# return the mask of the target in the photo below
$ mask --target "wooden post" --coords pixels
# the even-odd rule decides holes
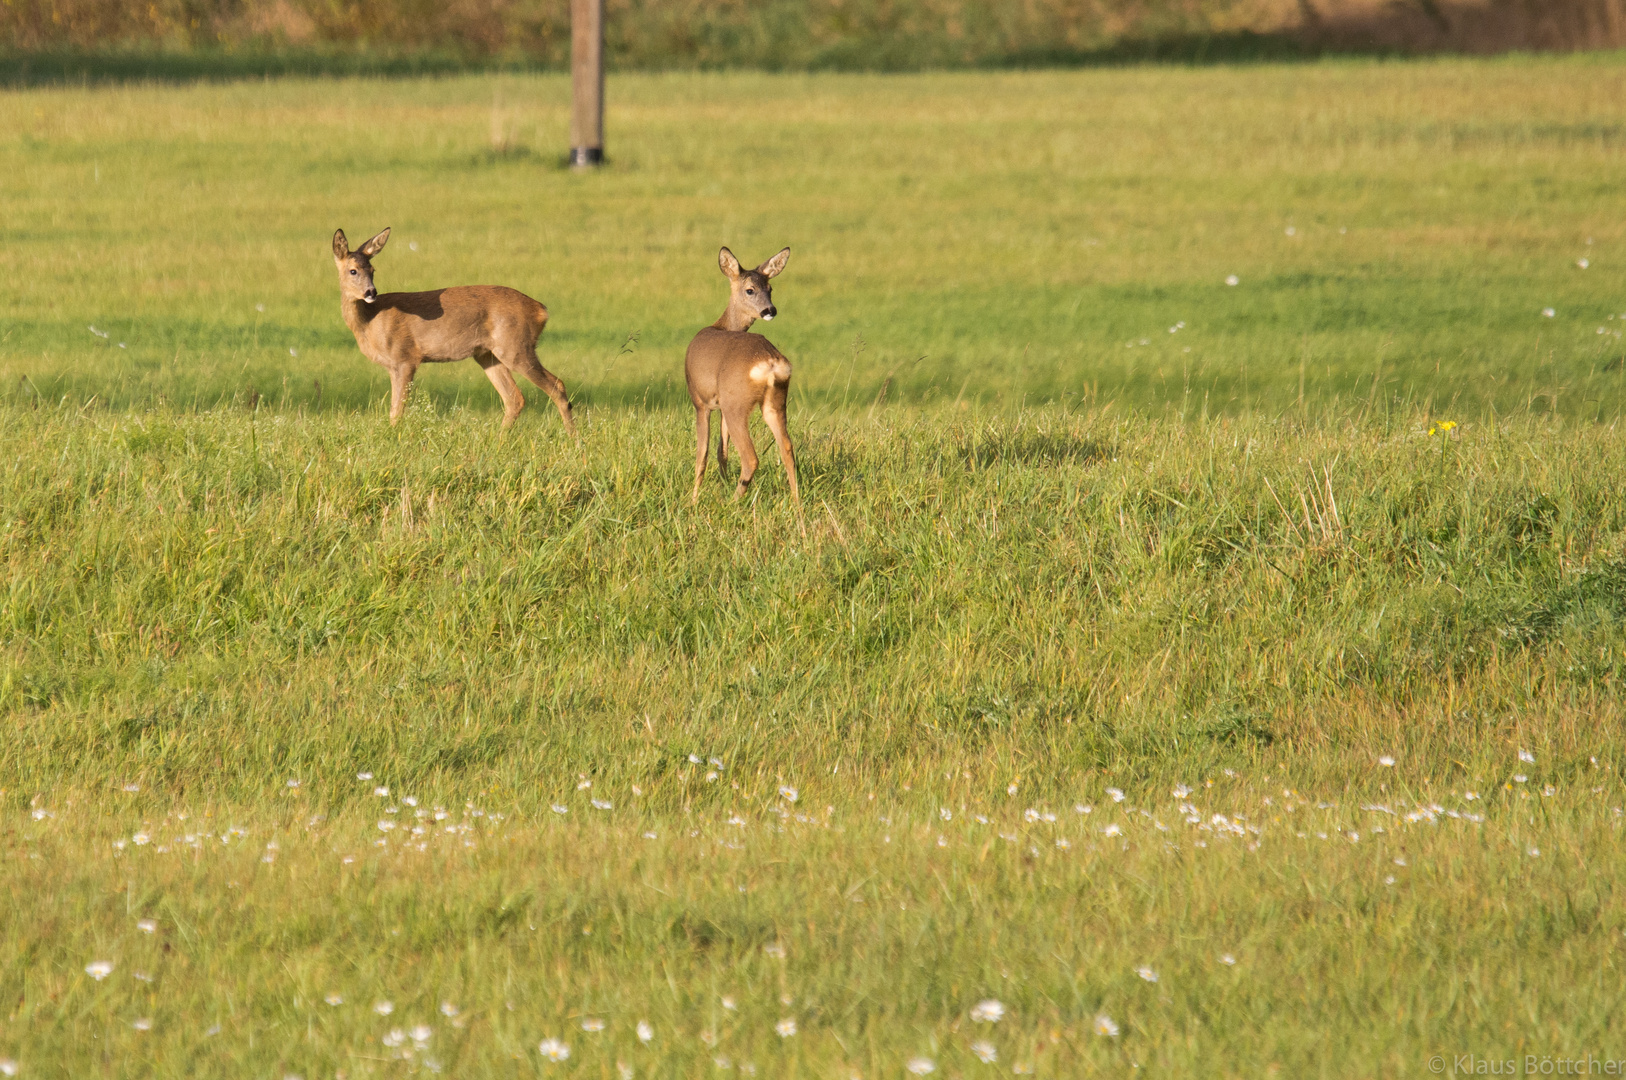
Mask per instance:
[[[571,0],[572,56],[572,95],[570,164],[575,168],[597,167],[603,160],[603,106],[604,84],[603,48],[603,0]]]

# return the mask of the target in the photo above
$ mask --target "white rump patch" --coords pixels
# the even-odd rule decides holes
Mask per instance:
[[[766,358],[754,363],[749,372],[749,376],[753,383],[766,386],[788,381],[790,374],[790,364],[781,358]]]

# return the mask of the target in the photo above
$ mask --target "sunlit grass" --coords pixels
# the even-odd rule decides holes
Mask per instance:
[[[115,404],[206,406],[256,393],[273,403],[355,409],[383,394],[384,376],[360,358],[337,316],[329,236],[395,228],[378,270],[381,287],[411,289],[488,280],[525,289],[551,308],[541,356],[589,404],[682,402],[681,347],[724,303],[715,250],[724,242],[753,261],[790,244],[772,337],[793,360],[801,409],[904,400],[1004,403],[1113,400],[1164,415],[1389,404],[1614,416],[1620,399],[1621,229],[1612,194],[1626,128],[1626,72],[1613,57],[1506,61],[914,76],[621,75],[610,85],[609,168],[591,177],[564,171],[568,86],[562,77],[472,77],[417,81],[313,80],[219,86],[25,91],[0,95],[0,194],[7,207],[0,363],[6,394]],[[422,388],[444,404],[496,401],[473,364],[426,371]]]
[[[0,851],[0,1066],[24,1075],[495,1075],[883,1077],[1163,1071],[1175,1075],[1411,1075],[1433,1055],[1607,1054],[1618,1017],[1626,534],[1613,201],[1622,77],[1613,62],[1522,62],[861,79],[683,76],[619,81],[610,170],[589,178],[552,168],[565,84],[551,78],[30,92],[1,96],[6,292],[0,296]],[[494,395],[471,364],[428,371],[398,428],[380,410],[384,384],[339,323],[326,238],[389,225],[385,288],[486,280],[527,288],[554,312],[541,352],[579,400],[580,444],[539,408],[502,434]],[[682,399],[681,344],[722,308],[721,242],[751,259],[792,244],[771,335],[797,365],[790,410],[806,505],[799,517],[772,462],[739,505],[715,473],[691,508],[692,417]],[[530,156],[483,146],[497,89]]]

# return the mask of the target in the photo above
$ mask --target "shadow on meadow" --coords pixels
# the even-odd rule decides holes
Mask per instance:
[[[676,10],[633,2],[611,6],[607,61],[616,70],[726,69],[899,72],[948,69],[1073,68],[1146,64],[1204,65],[1310,61],[1329,56],[1408,56],[1610,49],[1626,45],[1626,0],[1413,0],[1379,4],[1344,4],[1334,13],[1328,0],[1282,0],[1242,28],[1220,28],[1207,16],[1154,3],[1120,0],[1106,12],[1055,1],[1016,12],[957,0],[921,0],[893,5],[780,2],[743,7],[693,0]],[[140,82],[215,82],[286,77],[412,78],[474,72],[554,72],[568,67],[568,5],[545,2],[521,18],[488,0],[428,14],[375,0],[331,10],[307,4],[199,4],[129,7],[100,0],[77,0],[41,19],[30,5],[0,10],[0,85],[26,86]]]

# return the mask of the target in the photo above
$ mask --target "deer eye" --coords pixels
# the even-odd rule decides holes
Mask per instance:
[[[353,276],[356,275],[357,271],[353,268],[348,272]]]
[[[749,288],[745,291],[747,295],[754,295],[755,293],[754,289]]]

